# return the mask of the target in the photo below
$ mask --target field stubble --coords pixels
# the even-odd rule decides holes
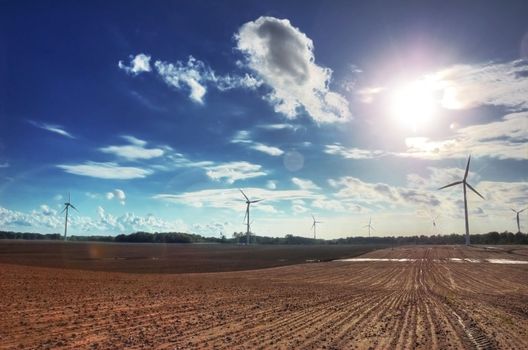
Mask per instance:
[[[528,348],[528,265],[498,265],[486,263],[452,262],[447,258],[503,258],[528,260],[525,248],[509,250],[451,246],[439,247],[416,246],[374,251],[363,256],[373,258],[411,258],[419,260],[404,262],[327,262],[287,266],[258,270],[212,273],[166,274],[137,274],[0,264],[0,290],[4,298],[0,308],[0,349],[88,348],[111,349],[131,348],[184,349],[284,348],[316,349],[461,348]]]

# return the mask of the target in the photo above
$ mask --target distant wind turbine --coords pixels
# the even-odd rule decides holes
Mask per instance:
[[[523,209],[519,211],[515,210],[516,209],[511,209],[512,211],[516,213],[516,220],[518,229],[518,233],[520,233],[521,232],[520,227],[520,219],[519,214],[526,210],[527,209],[528,209],[528,208],[527,208]]]
[[[464,207],[465,213],[465,228],[466,232],[465,237],[465,244],[467,247],[470,243],[469,228],[469,224],[468,213],[466,187],[468,187],[475,193],[483,199],[485,198],[473,188],[467,181],[469,170],[471,156],[469,156],[467,163],[465,172],[463,180],[452,183],[439,188],[439,190],[442,189],[460,184],[463,184]]]
[[[312,227],[313,229],[314,239],[316,239],[316,225],[319,223],[324,223],[320,221],[316,221],[315,217],[312,214],[313,222]]]
[[[65,223],[64,236],[64,240],[68,239],[67,238],[67,231],[68,219],[69,209],[70,207],[77,211],[78,212],[77,208],[73,205],[71,203],[70,193],[68,193],[68,201],[65,203],[64,204],[65,206],[61,213],[65,212]]]
[[[250,205],[254,203],[256,203],[262,201],[262,199],[256,200],[250,200],[246,195],[241,189],[239,189],[242,194],[246,200],[246,205],[247,205],[245,214],[244,221],[246,221],[247,230],[246,233],[246,244],[249,245],[250,235]]]
[[[364,226],[364,227],[368,227],[368,231],[369,237],[370,239],[371,234],[371,230],[375,230],[373,226],[371,224],[371,216],[369,219],[369,224]]]
[[[430,213],[430,217],[432,221],[432,232],[434,233],[438,233],[437,226],[437,222],[436,222],[439,216],[439,215],[434,216],[431,214]]]

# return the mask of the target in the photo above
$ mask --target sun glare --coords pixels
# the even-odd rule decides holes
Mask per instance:
[[[395,119],[399,122],[399,124],[414,131],[428,124],[434,115],[435,110],[434,89],[425,81],[418,81],[399,88],[392,93],[391,106],[391,113]]]

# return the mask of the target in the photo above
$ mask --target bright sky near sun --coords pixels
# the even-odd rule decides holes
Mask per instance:
[[[469,181],[487,200],[468,194],[471,233],[517,230],[513,211],[528,206],[528,1],[451,2],[379,1],[113,1],[13,1],[0,2],[0,230],[32,232],[63,232],[64,216],[60,213],[69,194],[79,212],[71,211],[69,233],[81,235],[130,233],[136,231],[182,231],[214,236],[242,231],[245,206],[239,187],[252,199],[264,199],[251,207],[252,229],[257,235],[282,236],[288,233],[311,237],[312,214],[320,221],[318,236],[324,238],[365,235],[370,216],[375,236],[463,232],[463,196],[459,186],[437,191],[439,187],[462,178],[468,154],[473,154]],[[528,210],[521,215],[521,225],[528,230]],[[435,231],[430,218],[437,216]]]

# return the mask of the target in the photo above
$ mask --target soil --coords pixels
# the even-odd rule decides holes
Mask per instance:
[[[528,248],[515,247],[408,246],[374,251],[361,256],[368,258],[409,258],[417,261],[331,262],[309,263],[256,270],[209,273],[164,274],[93,271],[0,263],[0,349],[275,349],[494,349],[528,349],[528,265],[455,262],[448,258],[528,260]]]

